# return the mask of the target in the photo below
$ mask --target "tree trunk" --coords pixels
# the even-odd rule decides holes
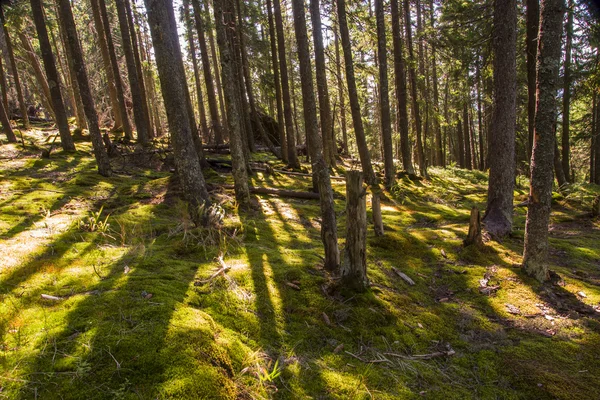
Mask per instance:
[[[563,166],[561,162],[560,151],[558,146],[558,142],[559,141],[555,140],[554,149],[554,155],[553,160],[554,164],[554,171],[558,187],[561,188],[568,183],[564,173]]]
[[[347,171],[346,198],[346,240],[342,264],[340,270],[342,285],[356,291],[363,291],[367,289],[369,284],[367,276],[366,253],[366,192],[363,186],[363,180],[361,171]]]
[[[8,142],[11,143],[17,143],[17,139],[14,133],[7,113],[3,102],[0,102],[0,121],[2,125],[3,132],[6,134]]]
[[[470,132],[469,115],[468,111],[469,103],[469,97],[463,106],[463,122],[464,134],[463,134],[465,150],[465,161],[467,170],[472,170],[473,168],[472,162],[473,160],[471,149],[472,149],[471,143]]]
[[[125,8],[131,41],[131,45],[134,58],[140,91],[140,96],[142,103],[142,112],[145,119],[145,123],[147,131],[148,139],[155,137],[155,133],[152,127],[148,102],[147,93],[144,81],[144,77],[143,68],[140,56],[140,47],[138,43],[130,0],[124,0]]]
[[[199,0],[191,0],[194,8],[194,14],[199,44],[201,58],[206,89],[212,128],[215,136],[215,142],[217,145],[223,143],[223,136],[217,105],[217,100],[215,95],[215,91],[207,46],[206,47],[205,29],[202,16],[202,11],[200,5]]]
[[[294,19],[295,34],[297,43],[304,112],[305,128],[307,138],[310,142],[313,180],[317,185],[320,198],[320,206],[322,219],[321,228],[321,237],[325,250],[325,268],[330,271],[337,271],[340,263],[340,257],[338,247],[336,218],[329,170],[323,156],[322,144],[319,138],[319,133],[313,82],[312,69],[309,51],[309,44],[306,27],[304,0],[292,0]]]
[[[509,234],[512,230],[512,224],[515,171],[515,140],[516,118],[516,39],[517,9],[516,0],[496,0],[494,10],[494,33],[493,37],[494,61],[494,103],[492,121],[490,128],[489,140],[490,146],[489,156],[490,178],[489,176],[487,207],[483,221],[486,229],[493,238],[501,238]]]
[[[28,61],[33,70],[36,80],[40,88],[42,89],[40,95],[44,97],[46,102],[52,106],[53,104],[51,100],[50,89],[45,75],[43,71],[37,55],[31,44],[29,37],[25,34],[23,30],[19,30],[17,34],[27,58]],[[53,106],[49,111],[54,114]]]
[[[123,129],[123,118],[121,114],[121,108],[119,103],[114,73],[112,66],[108,47],[99,6],[98,0],[90,0],[93,19],[96,30],[100,51],[106,76],[106,80],[114,122],[114,129]]]
[[[595,123],[593,128],[594,146],[594,183],[600,186],[600,107],[596,96],[595,119]]]
[[[546,281],[549,277],[547,265],[548,241],[548,227],[551,208],[553,175],[552,170],[552,160],[554,153],[555,133],[553,129],[556,117],[558,83],[561,54],[561,42],[562,24],[565,7],[564,0],[541,0],[541,16],[537,58],[537,96],[533,153],[531,167],[530,193],[525,232],[525,240],[523,260],[523,265],[527,273],[535,277],[540,281]]]
[[[393,185],[395,181],[395,172],[393,156],[393,151],[391,121],[389,98],[389,88],[387,70],[387,52],[384,7],[383,0],[375,0],[375,7],[377,26],[379,71],[379,88],[380,102],[379,106],[380,112],[381,131],[383,146],[385,181],[386,188],[390,189]]]
[[[273,20],[273,16],[271,0],[266,1],[267,8],[269,29],[269,33],[271,52],[275,91],[276,98],[277,118],[281,152],[283,162],[288,163],[288,159],[286,141],[284,122],[284,113],[283,109],[281,87],[278,62],[277,44],[277,40],[275,32],[275,25]]]
[[[336,61],[336,76],[338,92],[338,96],[340,107],[340,117],[343,145],[342,153],[348,155],[349,153],[347,132],[346,117],[346,108],[342,75],[340,51],[338,29],[339,31],[339,17],[336,21],[336,26],[334,30],[335,57]]]
[[[457,151],[455,151],[457,158],[458,163],[460,168],[465,168],[466,164],[465,160],[464,147],[463,129],[462,124],[460,117],[457,117]]]
[[[398,0],[391,0],[392,27],[394,55],[395,91],[397,99],[398,115],[398,122],[400,134],[400,143],[403,165],[406,172],[409,176],[414,176],[415,174],[411,156],[411,147],[409,139],[408,110],[407,112],[407,94],[405,64],[400,27],[400,13],[398,4]]]
[[[98,118],[89,84],[87,73],[71,8],[70,0],[57,0],[60,21],[68,38],[67,45],[69,47],[72,58],[71,62],[75,71],[80,90],[82,102],[93,147],[94,154],[98,165],[98,172],[104,176],[111,176],[111,171],[110,164],[106,150],[104,146],[98,123]]]
[[[207,123],[202,90],[202,86],[200,80],[200,76],[197,58],[196,55],[196,48],[193,34],[192,21],[189,9],[189,0],[184,0],[183,3],[184,15],[186,27],[186,35],[188,43],[190,59],[191,57],[194,73],[194,77],[199,113],[203,136],[207,138],[209,137],[209,132]]]
[[[483,122],[482,115],[481,85],[481,78],[479,62],[475,65],[477,66],[476,76],[477,82],[477,107],[478,125],[479,147],[479,168],[481,171],[485,171],[485,167],[484,138]]]
[[[61,140],[61,145],[64,151],[75,151],[75,146],[70,131],[59,83],[58,72],[56,68],[55,60],[52,52],[45,21],[43,8],[41,0],[30,0],[32,12],[45,69],[53,106],[56,123],[58,127]]]
[[[433,122],[435,138],[435,160],[436,166],[442,166],[442,161],[443,157],[442,150],[442,137],[440,124],[439,107],[438,75],[437,71],[436,50],[436,46],[435,41],[432,41],[431,48],[432,77],[433,85]],[[430,25],[432,30],[435,30],[435,16],[433,0],[430,0],[430,5],[431,9],[430,14]]]
[[[147,123],[147,119],[143,108],[144,100],[142,96],[140,81],[137,70],[133,53],[132,40],[128,23],[126,7],[123,0],[115,0],[122,40],[122,48],[125,55],[127,69],[133,105],[134,115],[138,142],[143,146],[149,145],[149,139]]]
[[[534,137],[536,102],[536,68],[537,46],[539,23],[539,0],[526,0],[526,50],[528,98],[528,151],[529,159],[531,159]]]
[[[4,62],[0,52],[0,83],[1,91],[3,106],[5,110],[8,110],[8,102],[7,85],[6,76],[4,68]]]
[[[409,0],[403,0],[404,8],[405,25],[407,45],[409,57],[409,74],[412,103],[412,112],[415,122],[417,145],[417,152],[419,160],[419,167],[421,176],[427,178],[427,172],[426,163],[422,138],[422,124],[417,92],[418,92],[416,73],[414,66],[416,62],[413,49],[412,36],[412,27],[410,11],[410,5]]]
[[[298,168],[300,166],[296,152],[296,140],[294,134],[294,126],[290,93],[285,44],[285,40],[282,15],[281,11],[280,0],[273,0],[276,30],[277,32],[278,46],[281,80],[283,103],[287,143],[288,165],[293,168]]]
[[[30,125],[27,113],[27,106],[24,99],[23,95],[22,88],[15,60],[11,38],[8,31],[5,18],[4,11],[2,6],[0,6],[0,21],[4,34],[6,46],[12,70],[16,88],[19,105],[20,110],[24,128],[29,130]]]
[[[323,144],[323,149],[325,160],[330,167],[335,167],[336,163],[335,154],[335,142],[333,133],[333,124],[326,72],[326,67],[322,33],[322,29],[319,0],[310,0],[310,11],[313,29],[313,37],[315,53],[316,79],[319,105],[321,128],[321,133]]]
[[[336,0],[337,2],[340,31],[343,52],[346,70],[346,77],[353,123],[356,137],[356,141],[366,182],[371,186],[377,184],[377,180],[374,172],[372,166],[363,124],[357,90],[352,55],[352,50],[347,22],[345,4],[345,0]]]
[[[567,15],[565,51],[563,87],[563,105],[562,128],[562,166],[567,182],[571,182],[570,153],[570,113],[571,91],[571,63],[572,53],[573,31],[573,22],[574,4],[573,0],[568,1]]]
[[[232,171],[234,179],[234,189],[238,203],[244,207],[248,207],[250,202],[250,196],[248,188],[248,179],[246,165],[247,161],[244,156],[242,135],[241,102],[239,94],[234,54],[232,32],[235,28],[235,17],[233,0],[214,0],[214,13],[218,45],[220,52],[224,94],[227,110],[227,119],[229,126],[231,156],[232,160]]]
[[[128,115],[124,97],[122,80],[119,67],[117,60],[108,17],[105,0],[92,0],[97,2],[102,22],[102,27],[104,31],[114,81],[122,123],[123,130],[126,138],[130,141],[133,137],[132,130]]]
[[[145,0],[146,7],[152,38],[157,67],[163,95],[175,158],[178,173],[185,198],[195,207],[208,203],[209,199],[197,152],[191,150],[194,148],[193,134],[197,136],[190,125],[189,112],[187,104],[185,88],[187,84],[183,69],[183,65],[172,1],[168,0]]]

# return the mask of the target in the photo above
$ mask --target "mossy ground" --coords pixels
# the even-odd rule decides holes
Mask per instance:
[[[431,169],[431,181],[402,180],[382,205],[386,236],[377,239],[370,229],[368,240],[368,273],[373,286],[369,293],[331,297],[321,289],[329,280],[321,265],[318,201],[257,197],[258,211],[239,212],[230,191],[212,193],[226,214],[221,230],[194,228],[185,205],[179,201],[178,184],[171,173],[132,167],[110,179],[97,176],[88,144],[79,142],[77,154],[54,153],[50,159],[40,159],[38,149],[4,144],[0,149],[0,398],[120,398],[143,399],[168,398],[353,398],[482,398],[581,399],[600,398],[600,312],[600,222],[587,214],[592,197],[600,192],[596,186],[578,186],[556,198],[550,240],[552,247],[550,265],[564,280],[560,285],[541,285],[520,271],[525,209],[517,208],[514,235],[501,243],[488,242],[483,250],[462,247],[471,206],[484,207],[487,175],[475,171]],[[254,186],[308,189],[308,178],[259,174],[252,178]],[[344,237],[344,185],[339,180],[334,183],[341,245]],[[221,252],[231,270],[208,283],[195,285],[220,268],[215,259]],[[490,286],[500,286],[490,296],[479,292],[480,281],[487,274]],[[515,192],[517,203],[527,198],[526,182],[520,178]],[[411,356],[451,350],[456,354],[427,360]],[[26,132],[26,141],[41,142],[50,132]],[[225,173],[207,172],[208,182],[231,181]],[[412,287],[393,273],[392,266],[404,272],[417,283]],[[42,294],[62,297],[60,301],[41,299]],[[256,159],[272,159],[261,153]]]

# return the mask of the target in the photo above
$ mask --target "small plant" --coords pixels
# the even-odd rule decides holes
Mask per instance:
[[[109,213],[103,220],[102,217],[103,205],[99,211],[90,213],[92,214],[79,221],[78,226],[81,231],[90,232],[97,232],[105,234],[109,231],[110,224],[108,222],[110,215]]]
[[[272,382],[278,377],[281,375],[281,368],[279,365],[279,359],[277,359],[274,364],[272,369],[269,373],[269,369],[271,362],[269,362],[269,365],[265,368],[261,368],[258,373],[260,381],[263,382]]]

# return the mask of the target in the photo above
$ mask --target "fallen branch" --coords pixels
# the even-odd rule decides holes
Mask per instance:
[[[444,351],[427,354],[413,355],[411,356],[394,353],[383,353],[386,355],[399,358],[411,360],[425,360],[442,357],[452,356],[457,353],[452,349],[447,350],[449,351]]]
[[[41,298],[48,300],[57,301],[61,301],[66,299],[62,297],[60,297],[44,294],[41,294]]]
[[[274,172],[287,175],[297,176],[308,177],[312,177],[312,174],[289,171],[275,169]],[[335,180],[344,180],[347,179],[343,176],[330,176],[330,179]]]
[[[221,266],[221,268],[214,273],[208,278],[204,280],[198,281],[194,283],[195,286],[199,286],[204,284],[209,283],[217,277],[221,275],[223,275],[231,269],[231,267],[224,263],[223,256],[224,255],[220,254],[217,259],[218,262]]]
[[[389,360],[383,359],[370,360],[366,360],[348,351],[346,351],[344,352],[364,363],[374,363],[389,362]]]
[[[261,187],[251,187],[250,185],[249,190],[250,192],[256,194],[263,194],[294,198],[305,199],[317,200],[320,198],[318,193],[310,192],[303,192],[290,190],[280,189]],[[224,184],[219,186],[228,189],[234,189],[234,185],[228,184]]]
[[[392,267],[392,269],[396,274],[410,285],[415,285],[415,282],[409,277],[407,275],[396,268],[394,267]]]

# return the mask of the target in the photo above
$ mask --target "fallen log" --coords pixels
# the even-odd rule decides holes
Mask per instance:
[[[272,188],[264,187],[255,187],[249,186],[249,192],[256,194],[262,194],[273,195],[283,197],[295,198],[304,199],[319,200],[319,194],[312,192],[305,192],[289,190]],[[227,189],[234,189],[234,185],[228,184],[223,184],[218,186]]]
[[[275,169],[274,172],[287,175],[297,176],[308,177],[312,177],[312,174],[289,171]],[[343,176],[330,176],[330,179],[335,180],[344,180],[347,179]]]

